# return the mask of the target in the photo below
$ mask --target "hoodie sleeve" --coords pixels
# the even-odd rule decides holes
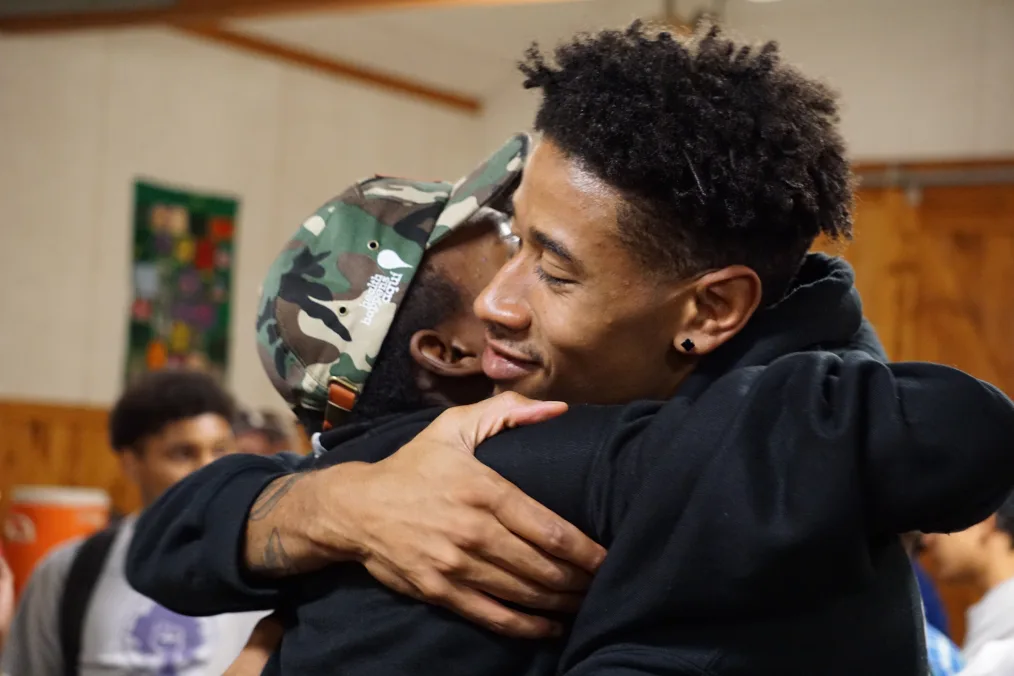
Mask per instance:
[[[270,609],[277,605],[281,581],[250,578],[242,562],[247,513],[258,495],[271,481],[301,468],[307,461],[300,456],[286,453],[268,457],[238,454],[225,457],[201,469],[173,486],[143,512],[137,521],[126,559],[126,575],[129,583],[139,592],[178,613],[195,616]]]
[[[859,329],[851,340],[850,349],[859,350],[880,361],[888,362],[888,357],[884,348],[874,328],[867,318],[863,317]]]
[[[853,457],[854,470],[859,482],[867,525],[876,535],[911,531],[942,532],[962,529],[984,519],[999,506],[1014,486],[1014,403],[993,386],[953,368],[927,363],[884,364],[856,351],[840,357],[825,353],[788,356],[772,363],[761,376],[743,414],[758,419],[768,410],[769,441],[816,455],[836,450],[840,453],[837,462]],[[790,417],[773,412],[763,400],[769,398],[794,414]]]
[[[718,378],[683,411],[668,402],[625,448],[636,451],[613,453],[621,464],[608,468],[612,482],[623,477],[630,456],[651,455],[634,469],[640,477],[594,581],[597,589],[610,591],[587,597],[568,649],[575,661],[601,638],[602,625],[653,626],[644,618],[759,616],[790,603],[841,595],[844,590],[868,586],[886,556],[883,544],[910,530],[943,531],[966,527],[990,515],[1014,485],[1014,405],[996,389],[958,370],[927,363],[886,364],[862,352],[789,354],[764,366],[743,367]]]

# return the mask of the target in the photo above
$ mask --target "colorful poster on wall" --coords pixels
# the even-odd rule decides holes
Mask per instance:
[[[128,382],[139,373],[171,366],[186,366],[205,370],[224,378],[228,367],[231,283],[238,202],[226,197],[194,193],[143,182],[135,182],[133,263],[132,278],[134,293],[130,314],[126,377]]]

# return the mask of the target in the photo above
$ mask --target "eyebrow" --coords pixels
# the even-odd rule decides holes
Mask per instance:
[[[544,233],[532,227],[529,232],[530,237],[541,247],[574,267],[576,271],[580,272],[582,267],[575,257],[563,244]]]

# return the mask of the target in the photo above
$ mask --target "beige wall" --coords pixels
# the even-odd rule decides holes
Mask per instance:
[[[110,404],[120,388],[129,296],[131,181],[138,176],[239,196],[242,207],[235,274],[231,384],[244,403],[277,407],[277,398],[260,369],[251,337],[258,283],[279,246],[311,210],[353,180],[374,172],[437,178],[457,176],[513,132],[530,126],[537,99],[520,88],[519,77],[491,84],[485,115],[474,118],[356,85],[346,84],[160,30],[33,38],[0,37],[0,375],[0,396],[102,405]],[[838,87],[845,101],[843,126],[856,159],[971,157],[1014,153],[1014,128],[1007,113],[1014,105],[1014,3],[1007,0],[789,0],[767,5],[728,0],[728,23],[743,34],[780,39],[789,58]],[[656,2],[628,0],[595,5],[609,10],[597,19],[601,25],[621,25],[633,15],[655,13]]]
[[[352,181],[374,172],[437,178],[458,176],[476,160],[478,120],[404,98],[326,79],[164,31],[134,31],[53,38],[0,38],[0,317],[0,396],[106,405],[114,399],[121,384],[130,294],[132,180],[138,176],[235,195],[242,199],[235,273],[231,385],[245,403],[277,407],[279,401],[261,370],[252,339],[259,281],[280,246],[310,212]]]

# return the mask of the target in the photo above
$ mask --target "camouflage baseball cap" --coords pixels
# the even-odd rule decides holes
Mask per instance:
[[[426,252],[480,210],[515,189],[532,145],[528,134],[518,134],[467,176],[456,183],[414,181],[378,176],[355,184],[317,210],[301,226],[271,266],[263,284],[256,327],[259,356],[273,384],[291,406],[325,412],[332,424],[345,412],[350,411],[369,376],[382,343]]]

